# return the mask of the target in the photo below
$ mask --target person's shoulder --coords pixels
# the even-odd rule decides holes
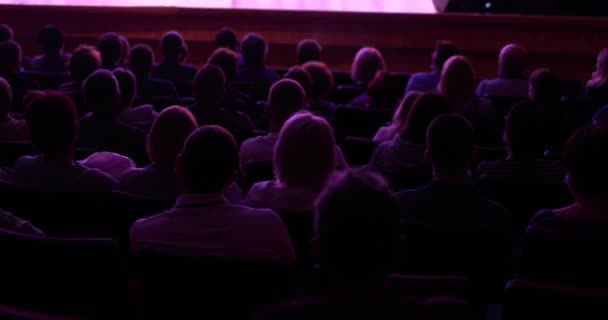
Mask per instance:
[[[26,155],[25,156],[21,156],[15,163],[14,168],[17,169],[21,168],[26,167],[36,166],[41,164],[41,155],[32,156]]]
[[[427,186],[421,186],[421,187],[410,189],[408,189],[397,192],[394,194],[399,203],[406,204],[412,203],[412,202],[416,201],[419,197],[427,192]]]
[[[528,224],[530,226],[537,225],[541,225],[547,222],[555,219],[556,217],[555,211],[550,209],[545,209],[538,211],[530,220]]]
[[[120,184],[122,185],[131,182],[131,180],[136,179],[144,175],[145,175],[145,168],[131,168],[126,171],[121,175],[120,180]]]
[[[166,219],[170,217],[167,211],[163,211],[153,215],[138,219],[132,224],[130,231],[131,235],[145,233],[149,231],[153,234],[153,229],[158,228],[162,228],[163,223],[162,222]]]
[[[117,189],[118,183],[114,178],[100,170],[87,167],[83,165],[77,164],[77,165],[81,171],[82,177],[87,180],[80,182],[83,184],[83,188],[87,188],[103,191],[111,191]]]

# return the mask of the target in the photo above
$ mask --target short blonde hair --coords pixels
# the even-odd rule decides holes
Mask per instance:
[[[195,118],[187,108],[179,106],[173,106],[163,110],[157,117],[153,123],[147,137],[147,149],[150,161],[154,163],[158,163],[171,166],[180,152],[186,139],[198,126]]]
[[[453,107],[458,107],[471,101],[475,96],[475,87],[474,72],[471,64],[467,58],[461,55],[453,56],[447,60],[442,71],[440,81],[438,87],[438,91],[445,96],[449,104]]]
[[[385,61],[380,51],[373,47],[363,47],[356,54],[352,65],[351,74],[351,78],[355,81],[359,82],[366,86],[368,85],[375,76],[377,71],[382,70],[382,71],[386,70]]]
[[[274,149],[274,157],[273,162],[276,179],[287,187],[302,186],[308,186],[318,188],[322,188],[326,183],[336,167],[336,151],[335,140],[331,126],[322,118],[307,112],[300,112],[291,117],[285,124],[280,132],[279,137]]]

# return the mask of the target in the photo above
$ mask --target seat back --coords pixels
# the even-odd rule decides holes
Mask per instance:
[[[313,212],[309,211],[297,211],[281,209],[274,209],[275,212],[281,217],[282,221],[286,228],[290,237],[293,246],[296,252],[298,267],[303,268],[306,270],[310,270],[313,263],[311,252],[310,241],[313,235]]]
[[[280,301],[289,295],[292,283],[291,271],[287,265],[277,262],[244,260],[222,257],[188,257],[159,252],[143,251],[137,258],[137,275],[141,283],[143,307],[146,318],[160,319],[207,318],[242,319],[257,309]]]
[[[252,161],[247,164],[247,172],[245,184],[246,188],[250,187],[254,184],[258,182],[272,180],[274,179],[274,173],[273,166],[272,162]]]
[[[431,181],[432,177],[432,171],[430,167],[425,165],[421,165],[408,168],[402,168],[399,173],[382,172],[388,181],[392,189],[396,191],[411,189],[423,186],[427,184]]]
[[[12,142],[0,142],[0,167],[10,167],[14,166],[15,162],[22,156],[27,155],[32,155],[36,153],[34,146],[30,142],[18,141]]]
[[[345,140],[347,136],[351,136],[371,139],[381,126],[385,125],[391,118],[393,114],[393,109],[377,109],[363,108],[342,106],[337,108],[335,116],[335,121],[334,126],[337,142],[340,143]]]
[[[40,311],[96,318],[110,318],[117,317],[117,312],[125,310],[127,296],[127,283],[116,243],[110,239],[79,239],[49,238],[23,235],[6,231],[0,231],[0,248],[3,257],[1,269],[5,277],[0,288],[0,304],[7,304]]]
[[[355,98],[365,92],[363,87],[353,84],[351,85],[338,85],[333,92],[331,92],[328,98],[333,102],[337,104],[347,104],[351,102]]]
[[[379,143],[373,140],[349,136],[342,142],[341,147],[344,154],[346,160],[349,165],[353,166],[357,166],[369,164],[372,155]]]
[[[565,122],[568,128],[578,128],[590,122],[598,108],[608,103],[605,99],[597,99],[585,97],[571,96],[562,97],[561,105],[564,112]]]
[[[471,298],[470,285],[469,281],[465,276],[451,275],[416,275],[394,274],[390,276],[391,283],[391,287],[394,292],[399,295],[415,297],[419,299],[427,299],[440,296],[448,296],[467,300]]]

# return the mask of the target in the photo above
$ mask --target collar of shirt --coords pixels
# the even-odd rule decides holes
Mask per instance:
[[[230,203],[229,202],[222,193],[214,193],[212,194],[183,194],[178,197],[176,201],[175,208],[181,209],[184,208],[194,208],[207,207]]]

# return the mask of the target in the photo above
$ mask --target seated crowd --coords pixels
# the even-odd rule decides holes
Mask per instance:
[[[576,233],[608,229],[607,201],[608,119],[602,110],[580,128],[572,127],[560,107],[559,79],[552,70],[540,68],[528,75],[528,51],[519,44],[508,44],[500,51],[497,78],[477,82],[471,62],[449,41],[437,41],[431,71],[412,75],[405,87],[399,89],[399,101],[390,100],[390,75],[380,49],[365,46],[356,53],[352,65],[349,102],[345,105],[331,98],[341,88],[333,71],[323,61],[323,46],[313,39],[302,40],[296,47],[295,65],[282,73],[264,64],[270,46],[260,34],[248,33],[239,44],[234,31],[223,27],[215,37],[216,48],[200,69],[187,63],[188,51],[186,40],[178,31],[169,31],[160,38],[161,59],[157,62],[152,47],[140,43],[131,47],[125,36],[111,32],[101,35],[95,46],[80,45],[70,54],[64,53],[64,32],[52,24],[41,29],[38,40],[43,53],[24,64],[21,49],[8,25],[0,25],[0,152],[10,143],[31,143],[35,152],[20,155],[14,163],[0,165],[0,183],[50,191],[122,192],[134,197],[171,201],[174,206],[158,214],[134,220],[128,236],[132,253],[158,251],[187,256],[218,256],[279,261],[294,266],[302,259],[283,215],[308,213],[311,217],[312,251],[327,283],[321,296],[266,309],[257,315],[260,319],[303,319],[345,317],[344,309],[354,315],[396,319],[421,312],[421,319],[436,319],[422,310],[419,299],[390,291],[391,274],[425,265],[424,261],[408,261],[423,241],[419,229],[450,229],[455,245],[481,227],[493,236],[474,240],[520,250],[519,236],[527,230],[515,230],[513,207],[487,195],[479,182],[487,178],[515,185],[549,184],[568,187],[574,203],[563,208],[534,208],[538,213],[528,222],[529,228],[540,225]],[[373,136],[362,137],[376,148],[368,154],[369,166],[350,169],[347,149],[337,134],[338,117],[344,108],[368,111],[388,110],[391,115]],[[608,99],[608,48],[600,52],[595,71],[584,93],[591,99]],[[44,237],[45,229],[5,211],[0,198],[0,229]],[[402,191],[395,187],[393,178],[422,173],[428,180]],[[26,76],[32,73],[63,75],[65,81],[52,89]],[[472,313],[460,300],[444,302],[454,319],[472,319]],[[504,156],[484,157],[481,153],[488,148],[502,151]],[[259,179],[259,164],[270,170],[264,179]],[[510,101],[506,109],[497,107],[497,101]],[[509,261],[498,267],[508,269]]]

